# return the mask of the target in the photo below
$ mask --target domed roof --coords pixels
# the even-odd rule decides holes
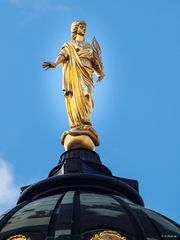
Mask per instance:
[[[174,237],[176,240],[180,235],[180,231],[177,224],[157,213],[134,203],[121,196],[95,191],[96,192],[82,190],[76,191],[69,191],[59,192],[58,194],[35,199],[21,203],[9,212],[2,216],[1,224],[0,239],[5,240],[13,236],[21,234],[34,240],[54,239],[76,239],[89,240],[97,234],[106,230],[116,231],[128,240],[138,239],[160,239],[164,236]]]
[[[137,182],[133,180],[122,179],[112,176],[111,172],[99,162],[98,155],[92,152],[82,151],[69,152],[62,156],[61,163],[50,172],[49,178],[35,184],[24,189],[19,199],[16,207],[0,217],[0,240],[59,240],[102,240],[142,240],[146,239],[150,240],[161,239],[180,239],[180,230],[179,225],[163,216],[151,210],[145,208],[141,197],[138,192]]]

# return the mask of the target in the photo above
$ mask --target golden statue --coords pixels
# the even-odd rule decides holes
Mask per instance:
[[[55,68],[62,64],[63,70],[63,76],[62,89],[64,93],[66,105],[70,126],[70,130],[63,133],[61,141],[65,148],[65,150],[76,148],[86,148],[94,150],[99,144],[98,136],[96,132],[92,127],[91,120],[91,112],[94,105],[93,98],[94,85],[93,78],[93,72],[98,76],[97,82],[102,80],[104,78],[102,61],[101,58],[101,49],[97,41],[94,36],[91,45],[85,41],[86,25],[85,21],[76,21],[72,23],[71,28],[72,38],[71,42],[66,42],[62,47],[55,62],[44,62],[43,66],[46,70],[50,68]]]

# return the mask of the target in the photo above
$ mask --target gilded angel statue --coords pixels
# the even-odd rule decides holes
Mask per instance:
[[[72,23],[71,28],[72,39],[70,42],[66,42],[62,47],[55,62],[44,62],[42,67],[46,70],[50,68],[55,68],[62,64],[63,70],[63,74],[62,89],[64,93],[66,105],[70,126],[70,131],[65,132],[62,137],[62,142],[64,145],[66,150],[69,149],[82,147],[85,148],[94,149],[99,143],[98,137],[95,131],[92,127],[91,120],[91,115],[92,109],[94,105],[93,98],[94,87],[93,74],[95,73],[98,77],[97,83],[104,78],[103,67],[101,56],[101,49],[97,41],[94,36],[91,45],[85,41],[86,25],[85,21],[76,21]]]

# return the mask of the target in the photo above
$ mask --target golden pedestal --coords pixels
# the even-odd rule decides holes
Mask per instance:
[[[99,141],[98,136],[95,130],[90,126],[84,126],[82,127],[72,128],[71,130],[67,131],[64,132],[61,137],[61,142],[64,147],[66,151],[71,149],[86,148],[84,149],[95,150],[96,145],[97,146],[99,146]]]

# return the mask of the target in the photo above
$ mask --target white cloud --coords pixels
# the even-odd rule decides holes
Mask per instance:
[[[41,16],[50,13],[52,14],[56,12],[60,13],[69,11],[70,9],[71,11],[71,7],[68,6],[59,2],[58,0],[23,0],[5,0],[12,6],[18,10],[21,15],[21,24],[24,26],[26,26],[26,24],[39,18]]]
[[[29,10],[33,10],[35,12],[41,12],[58,11],[62,11],[69,10],[69,7],[60,3],[56,0],[50,0],[52,1],[46,0],[43,1],[41,0],[8,0],[10,4],[14,5],[15,6],[23,6]]]
[[[0,159],[0,180],[1,178],[0,187],[0,213],[2,212],[8,208],[10,208],[14,206],[20,193],[20,189],[14,184],[14,179],[13,172],[10,166],[7,162],[2,159]]]
[[[45,1],[44,0],[43,5],[41,1],[37,0],[32,4],[33,9],[40,12],[58,11],[63,11],[68,10],[68,7],[64,5],[57,3],[53,2],[55,3],[49,1]]]
[[[21,4],[22,0],[9,0],[10,3],[16,5]]]

